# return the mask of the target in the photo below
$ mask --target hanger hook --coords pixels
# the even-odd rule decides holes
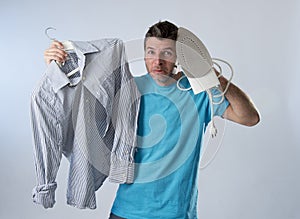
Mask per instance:
[[[45,29],[45,35],[51,40],[57,40],[53,37],[49,36],[48,31],[51,30],[56,30],[56,29],[52,27],[49,27]]]

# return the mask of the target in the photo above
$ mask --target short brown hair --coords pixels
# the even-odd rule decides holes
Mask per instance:
[[[155,24],[150,27],[145,35],[144,44],[145,47],[146,43],[146,39],[149,37],[165,38],[168,39],[176,40],[177,38],[178,27],[172,23],[168,21],[162,21],[164,22],[159,21],[159,22]]]

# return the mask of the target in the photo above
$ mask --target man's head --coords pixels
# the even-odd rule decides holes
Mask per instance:
[[[144,44],[145,56],[145,62],[147,70],[152,77],[162,85],[166,85],[169,80],[175,65],[176,59],[176,43],[178,27],[167,21],[159,22],[150,27],[145,36]]]

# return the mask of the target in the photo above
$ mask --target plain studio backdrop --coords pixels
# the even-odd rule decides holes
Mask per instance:
[[[35,184],[35,176],[33,160],[33,148],[29,108],[31,92],[41,78],[46,68],[43,58],[43,52],[50,45],[50,41],[43,32],[49,26],[56,27],[56,31],[50,32],[59,40],[92,40],[110,37],[116,37],[128,41],[142,39],[148,27],[160,20],[168,20],[193,31],[205,44],[213,56],[228,60],[233,66],[235,70],[234,82],[250,95],[261,113],[261,122],[256,127],[250,128],[227,122],[221,149],[211,165],[200,171],[199,186],[199,214],[201,219],[296,219],[300,218],[300,158],[299,116],[300,100],[299,95],[300,69],[299,65],[300,49],[300,4],[298,0],[257,0],[245,1],[241,0],[159,1],[62,1],[58,0],[46,1],[34,1],[0,0],[0,46],[1,78],[0,82],[1,114],[0,192],[1,196],[0,218],[7,219],[31,218],[56,219],[68,218],[105,219],[109,213],[117,186],[107,182],[97,193],[98,208],[94,210],[80,210],[66,205],[66,189],[68,169],[68,162],[64,157],[57,177],[58,187],[56,194],[57,203],[54,208],[46,210],[32,202],[31,191]],[[145,73],[140,63],[131,63],[133,75]]]

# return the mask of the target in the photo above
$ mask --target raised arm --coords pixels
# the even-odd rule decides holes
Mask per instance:
[[[243,125],[249,126],[253,126],[257,124],[260,120],[260,117],[258,112],[256,108],[248,95],[244,92],[238,87],[232,83],[231,83],[225,95],[230,104],[223,115],[224,118]],[[228,82],[228,81],[225,77],[221,76],[219,79],[221,86],[224,90]]]

